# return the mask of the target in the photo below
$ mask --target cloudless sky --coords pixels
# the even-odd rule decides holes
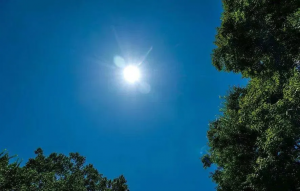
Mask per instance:
[[[0,0],[0,150],[7,149],[10,154],[17,154],[25,161],[34,156],[34,150],[40,146],[47,155],[53,152],[64,153],[77,152],[86,157],[88,163],[94,164],[99,171],[109,178],[114,178],[124,173],[131,191],[163,191],[167,190],[182,191],[212,191],[215,186],[209,178],[209,170],[204,170],[199,159],[207,149],[206,133],[209,121],[216,119],[221,101],[218,96],[224,95],[231,85],[243,85],[247,82],[238,75],[219,72],[211,65],[211,55],[216,28],[220,23],[222,9],[221,0],[93,0],[86,1],[38,0]],[[150,93],[141,93],[137,84],[127,84],[122,77],[122,69],[115,66],[113,58],[118,55],[131,62],[139,61],[144,57],[150,47],[154,47],[141,66],[142,80],[151,86]]]

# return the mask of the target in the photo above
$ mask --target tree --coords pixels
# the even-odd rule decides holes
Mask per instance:
[[[222,25],[217,29],[217,33],[215,43],[217,47],[213,52],[212,58],[214,66],[219,70],[231,71],[236,72],[241,72],[245,77],[262,76],[268,77],[275,71],[285,71],[296,66],[300,58],[299,52],[300,32],[300,0],[223,0],[223,5],[224,11],[222,17]]]
[[[221,27],[219,27],[215,42],[217,46],[212,55],[213,65],[219,70],[237,72],[250,79],[246,87],[233,87],[224,98],[220,116],[209,124],[208,136],[210,149],[208,154],[202,157],[202,162],[205,168],[215,165],[216,169],[211,175],[212,179],[217,183],[217,190],[222,191],[293,191],[300,190],[300,74],[299,70],[300,50],[300,0],[260,0],[223,0],[224,10]]]
[[[265,190],[295,190],[300,187],[300,105],[300,77],[299,73],[295,71],[294,76],[290,78],[288,82],[281,84],[279,75],[275,75],[269,80],[252,79],[245,88],[234,87],[225,98],[224,104],[221,110],[223,114],[214,121],[210,123],[208,134],[210,153],[201,159],[205,167],[209,167],[213,164],[217,165],[217,169],[212,175],[213,180],[218,184],[218,190],[236,190],[240,191]]]
[[[67,156],[62,154],[53,153],[48,156],[43,155],[43,150],[39,148],[35,151],[36,157],[28,160],[28,161],[22,168],[19,161],[10,162],[11,157],[5,152],[0,153],[0,190],[7,191],[22,191],[40,191],[44,190],[71,191],[71,190],[78,191],[129,191],[125,179],[122,175],[114,180],[109,180],[101,175],[91,164],[85,165],[85,158],[77,153],[71,153]]]

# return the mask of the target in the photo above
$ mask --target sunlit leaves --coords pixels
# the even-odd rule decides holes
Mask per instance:
[[[78,153],[72,153],[68,156],[61,154],[53,153],[48,156],[44,156],[42,149],[39,148],[35,151],[36,157],[28,160],[25,166],[20,167],[18,162],[10,162],[8,153],[0,153],[0,190],[8,191],[15,190],[22,190],[34,191],[47,190],[68,191],[72,190],[77,191],[128,191],[125,178],[122,176],[113,180],[109,180],[101,175],[91,164],[85,165],[85,158]]]
[[[268,77],[274,71],[279,70],[283,71],[291,69],[297,60],[299,60],[299,44],[300,40],[299,19],[299,13],[300,1],[296,0],[280,0],[282,1],[272,0],[257,1],[249,0],[227,0],[223,2],[224,12],[222,16],[222,23],[218,30],[216,37],[215,43],[217,47],[213,52],[212,58],[214,66],[219,70],[231,71],[236,72],[240,72],[246,77],[251,77],[255,76]]]
[[[204,167],[210,167],[213,163],[220,168],[211,176],[218,186],[218,190],[277,190],[293,190],[292,188],[296,186],[300,187],[300,182],[298,178],[300,174],[300,150],[298,146],[300,138],[300,75],[296,70],[292,70],[286,75],[274,72],[272,77],[266,81],[259,78],[252,78],[247,86],[243,88],[237,87],[233,87],[224,98],[223,108],[221,110],[223,114],[216,120],[210,123],[208,134],[210,148],[210,153],[202,158]]]

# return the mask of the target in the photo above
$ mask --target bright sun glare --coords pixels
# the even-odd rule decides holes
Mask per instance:
[[[133,83],[139,80],[140,78],[140,69],[139,71],[138,67],[132,65],[128,65],[130,66],[125,67],[123,71],[123,73],[125,80],[129,82],[129,83]]]

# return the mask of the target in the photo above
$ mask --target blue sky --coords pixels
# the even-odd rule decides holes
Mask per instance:
[[[110,178],[124,174],[132,191],[188,190],[186,191],[214,190],[214,185],[209,178],[209,170],[204,170],[199,159],[206,149],[207,140],[206,135],[209,121],[215,119],[221,102],[218,95],[224,95],[231,85],[242,85],[246,83],[239,75],[218,72],[211,64],[210,56],[217,27],[220,23],[222,8],[220,0],[177,1],[171,0],[122,0],[80,1],[36,0],[21,1],[0,1],[0,149],[6,149],[12,154],[17,154],[26,161],[30,157],[34,156],[33,151],[39,147],[43,148],[46,154],[53,152],[78,152],[87,158],[87,162],[95,165],[99,171]],[[137,84],[128,85],[121,76],[122,70],[115,65],[113,59],[117,55],[131,61],[139,61],[151,47],[154,48],[141,66],[142,78],[151,88],[150,93],[141,93]]]

